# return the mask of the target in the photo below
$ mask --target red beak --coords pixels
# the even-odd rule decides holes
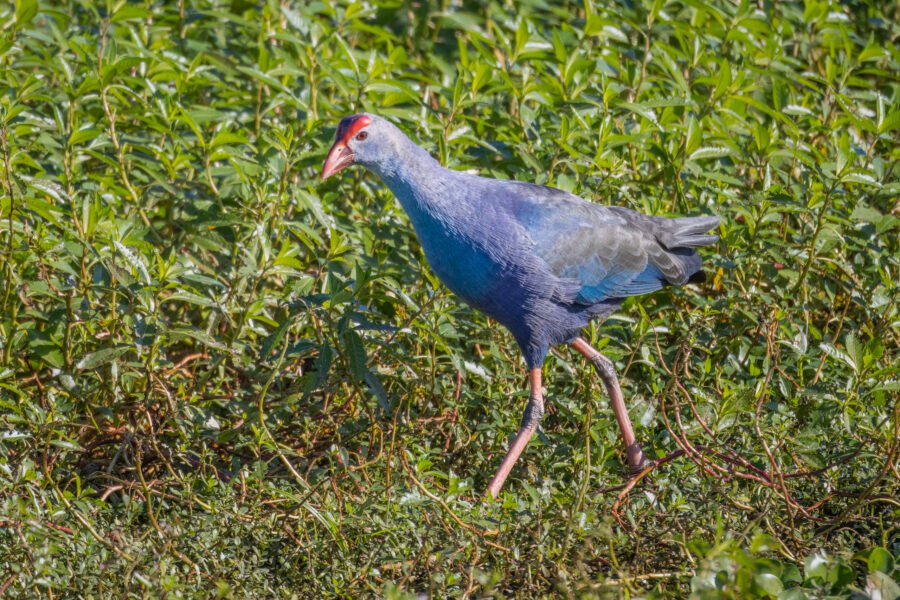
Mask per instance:
[[[347,147],[343,141],[337,141],[330,150],[323,165],[321,176],[323,180],[328,178],[350,165],[354,163],[354,156],[351,150]]]

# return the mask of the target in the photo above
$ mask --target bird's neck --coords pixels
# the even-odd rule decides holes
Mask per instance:
[[[443,220],[460,200],[451,188],[455,173],[441,166],[439,162],[426,151],[409,140],[403,140],[398,149],[400,160],[392,161],[390,165],[372,169],[393,192],[418,229],[422,219],[436,219]]]

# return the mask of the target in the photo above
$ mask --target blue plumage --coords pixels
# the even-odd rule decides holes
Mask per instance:
[[[597,205],[560,190],[521,182],[490,179],[446,169],[389,122],[372,115],[355,115],[340,122],[337,139],[323,167],[324,178],[351,164],[363,164],[389,187],[407,212],[432,269],[450,290],[509,329],[521,347],[532,374],[532,396],[519,436],[488,490],[495,496],[544,411],[539,389],[540,369],[551,346],[567,342],[593,361],[609,391],[626,442],[629,464],[640,468],[644,460],[631,429],[611,363],[576,337],[592,318],[605,317],[617,309],[625,297],[652,292],[666,285],[682,285],[701,268],[701,259],[694,248],[714,244],[718,237],[705,233],[719,223],[716,217],[668,219],[643,215],[625,208]]]
[[[646,216],[627,209],[593,204],[563,191],[521,182],[490,179],[446,169],[390,123],[372,115],[356,116],[347,119],[368,119],[369,140],[348,139],[355,160],[379,176],[398,198],[411,220],[432,269],[449,289],[508,328],[522,347],[529,368],[542,365],[550,346],[572,340],[591,318],[611,314],[625,297],[655,291],[667,284],[682,285],[701,265],[695,250],[687,247],[666,247],[661,240],[677,243],[679,232],[688,231],[687,241],[699,246],[715,242],[716,236],[698,235],[717,225],[718,218],[668,219]],[[354,123],[342,122],[341,131],[352,129]]]

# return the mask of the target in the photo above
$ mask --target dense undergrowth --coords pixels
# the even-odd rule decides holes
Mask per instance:
[[[537,594],[735,597],[896,596],[900,549],[898,361],[900,54],[900,8],[892,2],[626,2],[622,4],[375,0],[368,2],[116,2],[21,0],[0,9],[0,597],[233,596],[532,596]],[[390,117],[449,166],[561,187],[601,202],[661,215],[720,214],[720,244],[706,252],[707,283],[630,300],[618,315],[587,333],[616,361],[639,437],[654,456],[683,452],[626,492],[616,427],[588,367],[564,348],[544,368],[551,411],[495,505],[479,496],[519,422],[527,393],[518,350],[506,331],[455,300],[430,274],[406,217],[385,189],[358,169],[322,184],[316,176],[340,117],[362,109]]]

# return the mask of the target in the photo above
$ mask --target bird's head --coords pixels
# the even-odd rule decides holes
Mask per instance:
[[[362,113],[345,117],[340,121],[336,133],[336,139],[327,156],[322,169],[322,180],[326,179],[347,167],[354,164],[359,164],[378,173],[397,156],[397,136],[403,134],[388,122],[374,115]]]

